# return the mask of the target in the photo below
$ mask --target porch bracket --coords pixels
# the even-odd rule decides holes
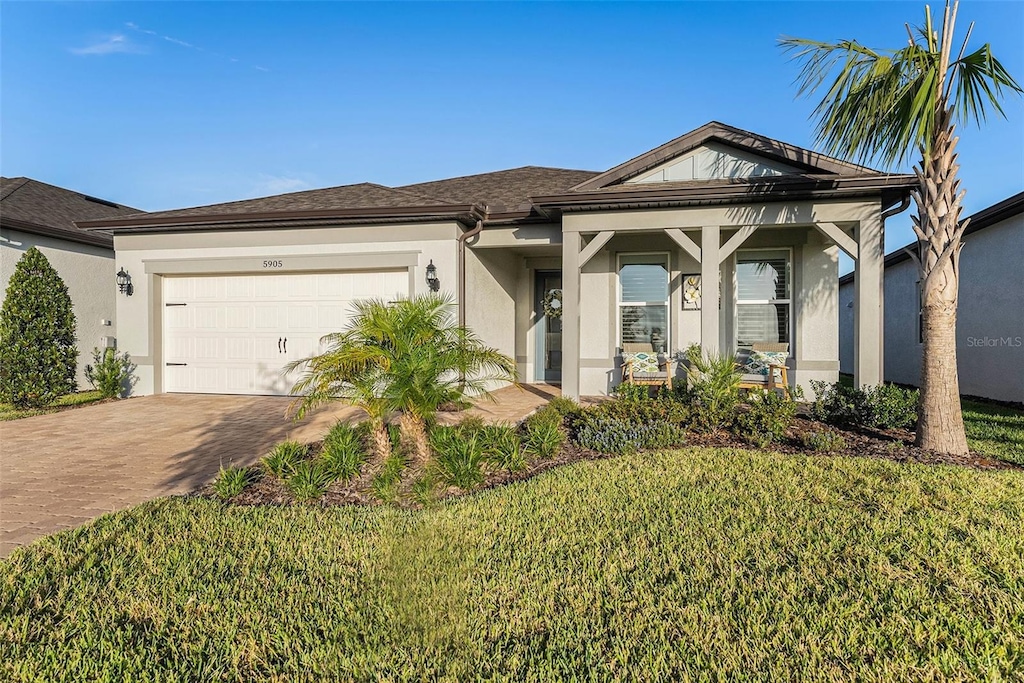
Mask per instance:
[[[858,260],[859,248],[857,241],[851,237],[834,223],[828,222],[815,222],[815,227],[823,234],[834,242],[853,260]]]
[[[719,264],[724,263],[724,261],[736,251],[742,244],[759,226],[758,225],[746,225],[741,227],[721,248],[719,255]]]
[[[579,268],[581,268],[589,262],[607,243],[615,234],[614,230],[600,231],[579,253]]]
[[[665,228],[664,232],[671,238],[685,251],[699,263],[701,262],[701,248],[697,245],[695,241],[679,228]]]

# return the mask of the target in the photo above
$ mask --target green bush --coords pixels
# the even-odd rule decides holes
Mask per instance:
[[[916,423],[920,391],[915,389],[907,389],[891,384],[882,384],[865,390],[867,411],[866,420],[873,426],[884,429],[901,428],[912,428]]]
[[[661,420],[646,422],[640,422],[619,416],[609,411],[595,409],[584,414],[573,437],[580,447],[603,453],[614,454],[629,454],[644,450],[684,445],[686,438],[686,431],[680,425]]]
[[[524,449],[529,453],[536,457],[547,459],[554,457],[559,451],[566,437],[562,429],[562,416],[553,409],[543,408],[523,422],[523,434],[522,441]]]
[[[402,476],[407,466],[405,458],[400,453],[396,452],[383,462],[380,470],[373,479],[371,483],[371,488],[375,496],[383,502],[396,502],[398,498]]]
[[[494,425],[485,427],[478,433],[477,437],[480,441],[486,460],[494,466],[506,470],[515,472],[525,469],[527,464],[524,450],[519,435],[514,427],[510,425]]]
[[[689,393],[693,410],[692,426],[699,431],[711,432],[723,428],[728,428],[734,421],[739,400],[739,384],[740,376],[736,369],[735,356],[714,354],[702,352],[699,346],[694,345],[687,349]]]
[[[615,395],[618,400],[625,403],[633,403],[643,401],[650,397],[649,387],[645,385],[634,384],[626,382],[622,382],[614,388]]]
[[[127,395],[138,379],[134,375],[136,366],[131,360],[131,356],[127,352],[118,355],[114,348],[107,348],[103,349],[95,348],[92,353],[93,363],[85,366],[84,373],[87,380],[93,388],[99,391],[104,398],[117,398]]]
[[[213,483],[213,489],[217,496],[223,500],[227,500],[238,495],[251,483],[256,480],[257,474],[252,468],[230,466],[226,468],[222,467]]]
[[[434,466],[439,478],[444,484],[468,490],[477,486],[484,481],[483,467],[485,460],[483,448],[476,434],[468,435],[456,427],[436,427],[431,433],[431,447],[435,454]]]
[[[340,421],[333,426],[324,439],[321,458],[324,465],[334,478],[347,482],[359,474],[363,464],[367,457],[362,436],[356,428],[346,423]]]
[[[266,470],[278,478],[287,479],[294,471],[297,465],[307,457],[308,447],[304,444],[294,441],[285,441],[276,445],[269,454],[262,459],[262,463]]]
[[[911,428],[916,422],[919,391],[886,384],[858,389],[841,384],[812,380],[811,384],[816,396],[811,411],[814,418],[832,425],[889,429],[894,428]]]
[[[549,401],[546,407],[562,416],[563,420],[573,421],[577,419],[582,415],[584,408],[576,401],[569,397],[560,396],[554,398]]]
[[[588,412],[610,416],[625,421],[630,421],[642,424],[646,424],[658,422],[667,422],[675,424],[681,424],[689,422],[692,412],[691,407],[686,398],[673,392],[663,391],[653,398],[649,397],[639,400],[623,400],[619,399],[606,402],[592,408]]]
[[[286,482],[288,488],[296,500],[303,501],[308,501],[318,498],[322,495],[333,480],[331,473],[323,463],[318,461],[303,460],[296,464]]]
[[[425,507],[433,504],[437,499],[437,483],[433,473],[428,470],[422,474],[411,483],[411,495],[414,502]]]
[[[781,440],[794,419],[797,409],[797,401],[776,391],[762,390],[751,390],[747,395],[749,405],[748,410],[739,414],[736,419],[735,428],[737,435],[762,448]]]
[[[19,259],[10,278],[0,312],[0,400],[21,408],[32,408],[47,405],[64,395],[75,391],[78,350],[76,346],[76,322],[67,286],[40,251],[33,246]]]
[[[846,448],[846,440],[838,433],[828,429],[820,431],[805,433],[802,438],[803,446],[819,452],[835,452]]]

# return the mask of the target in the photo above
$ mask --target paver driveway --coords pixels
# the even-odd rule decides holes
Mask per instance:
[[[358,416],[358,410],[344,405],[323,410],[297,424],[285,416],[289,398],[166,394],[121,401],[0,423],[0,557],[42,535],[81,524],[97,516],[164,495],[187,492],[211,480],[222,464],[251,465],[276,442],[288,438],[310,441],[320,439],[334,421]]]
[[[343,405],[323,409],[297,424],[284,415],[290,398],[184,394],[164,394],[92,406],[0,423],[0,557],[39,537],[61,529],[77,526],[105,513],[124,508],[164,495],[186,493],[213,479],[221,465],[251,465],[277,442],[290,438],[306,442],[319,440],[335,421],[359,419],[362,411]],[[494,401],[480,400],[469,412],[489,422],[516,422],[560,393],[556,387],[542,385],[504,388],[493,393]],[[439,414],[441,422],[456,422],[465,414]]]

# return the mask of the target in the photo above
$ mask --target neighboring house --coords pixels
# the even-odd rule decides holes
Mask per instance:
[[[75,221],[138,214],[138,210],[24,177],[0,178],[0,291],[5,295],[8,283],[17,262],[28,249],[35,246],[44,254],[68,287],[76,319],[79,356],[77,379],[80,388],[85,388],[84,366],[92,360],[92,350],[115,338],[116,309],[115,301],[116,291],[113,238],[105,231],[85,231],[76,227]]]
[[[809,380],[838,378],[838,247],[855,257],[860,278],[857,371],[860,382],[880,383],[883,210],[901,201],[915,182],[912,176],[888,175],[718,123],[711,123],[606,172],[527,167],[393,188],[366,183],[221,204],[78,223],[83,229],[113,231],[118,261],[133,277],[135,296],[118,298],[119,343],[138,363],[139,393],[182,392],[285,394],[294,378],[280,375],[285,363],[318,351],[320,335],[343,328],[354,300],[367,297],[391,299],[437,289],[454,297],[462,320],[491,345],[514,357],[523,382],[559,382],[567,396],[608,394],[621,379],[622,344],[648,344],[670,356],[694,343],[729,353],[760,341],[788,344],[790,380],[805,386]]]
[[[957,354],[960,388],[962,394],[1006,401],[1024,402],[1024,224],[1024,195],[1024,191],[968,217],[961,254],[957,332]],[[916,241],[888,255],[885,260],[885,322],[884,377],[888,381],[919,386],[922,348],[920,313],[921,309],[918,267],[908,252],[918,249]],[[854,276],[851,272],[840,279],[840,358],[842,372],[853,372],[853,310]]]

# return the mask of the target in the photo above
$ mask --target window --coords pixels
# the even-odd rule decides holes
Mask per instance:
[[[786,250],[747,250],[737,252],[736,275],[736,338],[739,349],[748,348],[755,342],[790,343],[791,315],[790,252]]]
[[[668,254],[664,253],[649,254],[624,254],[619,257],[619,328],[621,344],[650,344],[652,351],[667,351],[669,344],[669,277]]]

